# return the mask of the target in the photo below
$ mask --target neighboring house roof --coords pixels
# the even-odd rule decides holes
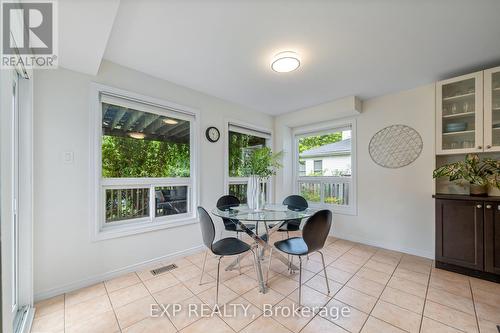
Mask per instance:
[[[301,157],[328,156],[329,155],[342,155],[351,153],[351,138],[333,143],[328,144],[318,147],[307,150],[301,153],[300,156]]]

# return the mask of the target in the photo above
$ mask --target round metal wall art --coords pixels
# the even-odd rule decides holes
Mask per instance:
[[[398,124],[386,127],[376,133],[371,139],[369,145],[369,153],[373,161],[380,166],[387,168],[400,168],[408,165],[415,161],[421,154],[423,147],[423,142],[419,133],[414,129],[405,125]]]

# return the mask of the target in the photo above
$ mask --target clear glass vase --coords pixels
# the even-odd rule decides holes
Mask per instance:
[[[247,203],[249,208],[253,210],[257,210],[260,206],[260,184],[259,177],[254,175],[250,175],[248,180],[247,187]]]

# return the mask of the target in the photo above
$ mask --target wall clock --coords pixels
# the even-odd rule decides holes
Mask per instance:
[[[215,127],[211,126],[206,129],[206,133],[205,133],[207,140],[213,143],[218,141],[220,137],[220,133],[218,129]]]

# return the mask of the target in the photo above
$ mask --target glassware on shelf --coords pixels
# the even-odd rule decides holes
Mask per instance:
[[[470,106],[468,102],[465,102],[463,105],[463,112],[465,113],[470,112]]]
[[[474,146],[474,142],[470,141],[464,141],[463,144],[463,148],[473,148]]]
[[[449,113],[449,109],[448,105],[444,104],[443,103],[442,109],[443,115],[446,115],[444,116],[451,114]]]
[[[458,111],[457,107],[455,103],[454,102],[451,106],[451,112],[452,114],[456,114]]]

